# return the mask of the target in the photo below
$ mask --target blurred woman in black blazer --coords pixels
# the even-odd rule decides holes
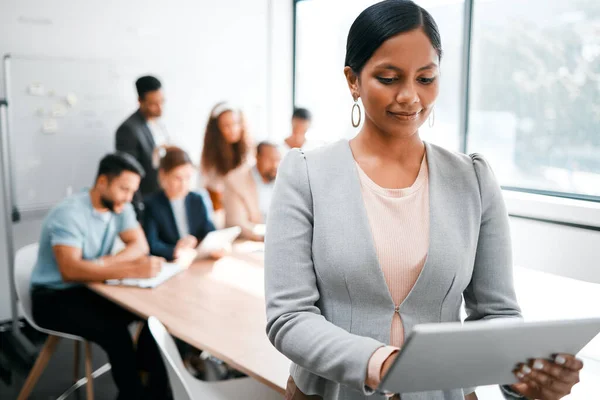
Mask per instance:
[[[162,190],[150,196],[145,200],[144,229],[150,248],[151,254],[162,257],[169,261],[181,258],[191,259],[195,258],[196,248],[208,233],[215,230],[214,226],[208,215],[208,210],[200,194],[190,191],[192,178],[196,171],[187,153],[178,147],[168,147],[160,162],[159,169],[159,179]],[[210,254],[216,258],[221,257],[221,253]]]

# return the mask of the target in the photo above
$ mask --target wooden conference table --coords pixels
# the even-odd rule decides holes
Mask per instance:
[[[147,289],[91,284],[90,288],[118,304],[145,318],[153,314],[165,325],[171,334],[200,349],[208,351],[237,369],[283,394],[289,374],[290,361],[273,347],[266,336],[266,319],[264,301],[263,266],[264,262],[263,243],[241,242],[235,244],[233,254],[217,261],[206,260],[194,263],[190,268],[154,289]],[[550,300],[548,293],[561,291],[576,296],[577,290],[582,291],[582,285],[567,287],[564,279],[554,283],[550,280],[560,280],[548,274],[517,268],[515,276],[516,288],[524,313],[528,315],[539,315],[539,297]],[[597,374],[600,369],[600,362],[586,359],[586,366],[582,374],[582,382],[574,387],[573,394],[567,398],[575,400],[593,398],[598,392]],[[476,389],[482,399],[503,399],[496,385]],[[556,297],[556,305],[545,302],[544,306],[556,319],[564,316],[558,311],[563,298]],[[540,288],[552,288],[546,293],[540,293],[531,282],[538,282]],[[563,312],[572,314],[573,310],[567,307]],[[550,315],[540,315],[544,319],[549,319]]]
[[[207,351],[236,369],[284,394],[290,366],[290,361],[273,347],[266,336],[266,322],[263,278],[264,244],[251,242],[235,243],[233,253],[217,261],[205,260],[196,262],[188,269],[153,289],[113,286],[98,283],[89,285],[92,290],[144,318],[155,316],[165,325],[170,333],[197,348]]]

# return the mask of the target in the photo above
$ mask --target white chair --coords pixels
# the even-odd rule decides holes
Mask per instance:
[[[55,351],[61,338],[75,340],[74,377],[74,386],[59,398],[65,398],[70,393],[87,382],[87,400],[93,400],[93,378],[111,369],[109,365],[104,366],[96,372],[92,372],[92,359],[90,343],[81,337],[42,328],[37,325],[33,319],[30,291],[31,276],[35,265],[39,246],[35,243],[26,246],[18,250],[15,256],[15,284],[17,295],[17,300],[21,308],[24,317],[33,328],[49,335],[17,399],[22,400],[27,399],[45,368],[49,360]],[[85,343],[85,364],[86,378],[80,380],[79,375],[80,343]]]
[[[177,348],[173,339],[169,334],[163,324],[156,318],[151,316],[148,320],[149,329],[161,351],[166,367],[173,392],[174,399],[181,400],[236,400],[242,398],[246,400],[281,400],[283,396],[264,385],[249,377],[233,379],[222,381],[208,382],[199,380],[192,376],[185,368]]]

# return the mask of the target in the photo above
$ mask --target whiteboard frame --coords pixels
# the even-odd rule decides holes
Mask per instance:
[[[12,149],[10,139],[9,103],[8,94],[5,99],[0,102],[0,143],[2,159],[2,167],[3,193],[5,205],[4,209],[6,245],[6,252],[8,260],[9,284],[10,292],[12,323],[12,333],[16,340],[21,343],[26,350],[30,349],[31,344],[24,340],[20,332],[19,323],[20,316],[18,311],[14,269],[15,253],[13,235],[13,224],[19,220],[14,200],[14,177],[11,159]],[[9,93],[9,66],[10,54],[6,54],[3,59],[4,69],[4,74],[5,94]]]
[[[12,158],[15,149],[11,140],[13,136],[11,129],[11,117],[10,106],[11,102],[10,63],[12,59],[28,61],[80,62],[95,64],[111,64],[112,60],[99,58],[98,59],[90,58],[62,57],[43,55],[32,55],[12,53],[6,53],[3,57],[3,62],[4,70],[3,77],[5,92],[5,100],[7,104],[6,111],[6,118],[4,122],[6,129],[6,142],[8,154],[6,158],[3,158],[3,168],[8,171],[9,181],[7,188],[10,198],[10,202],[6,203],[6,207],[11,209],[11,219],[6,221],[17,222],[21,220],[36,220],[44,217],[57,203],[51,203],[39,204],[28,207],[20,207],[17,200],[15,167]]]

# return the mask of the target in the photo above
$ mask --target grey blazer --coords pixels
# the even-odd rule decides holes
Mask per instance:
[[[268,337],[277,349],[292,361],[291,374],[298,388],[307,395],[316,394],[327,399],[361,400],[372,393],[365,385],[368,361],[376,349],[389,343],[392,320],[395,308],[378,261],[361,192],[358,174],[348,141],[344,140],[307,153],[295,149],[288,154],[279,169],[267,225],[265,264],[265,282]],[[508,218],[500,189],[489,166],[481,156],[456,154],[426,142],[430,189],[430,243],[426,263],[415,285],[399,309],[406,335],[419,323],[459,321],[461,304],[464,296],[469,321],[521,316],[513,287],[511,246]],[[458,390],[403,394],[402,400],[464,400],[463,389]],[[382,395],[374,394],[373,399],[383,399]]]

